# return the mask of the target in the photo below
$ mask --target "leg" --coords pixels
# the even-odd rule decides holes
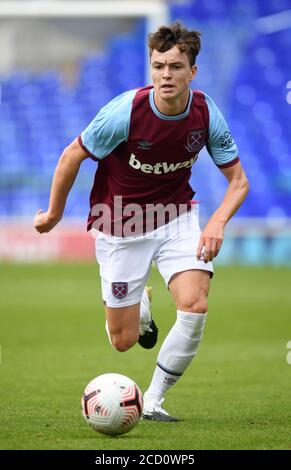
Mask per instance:
[[[135,305],[117,308],[105,307],[106,316],[108,328],[110,336],[111,343],[114,348],[121,352],[125,352],[130,348],[138,341],[139,337],[140,313],[140,304],[135,304]]]
[[[182,311],[191,313],[195,312],[200,313],[207,313],[207,300],[210,284],[210,275],[208,271],[203,271],[198,269],[196,270],[190,270],[174,274],[169,283],[169,289],[171,292],[175,301],[177,309]]]
[[[96,240],[96,257],[100,266],[100,270],[103,300],[105,304],[106,320],[106,329],[111,343],[118,351],[126,351],[138,341],[145,348],[153,347],[157,340],[157,328],[153,331],[149,331],[152,321],[150,310],[150,302],[149,291],[144,288],[150,269],[155,246],[152,240],[147,240],[142,237],[135,239],[124,239],[116,241],[116,239],[100,232]]]
[[[151,315],[151,288],[146,286],[143,292],[141,303],[130,306],[118,308],[110,308],[105,305],[106,319],[106,329],[111,343],[114,348],[121,352],[127,351],[130,348],[137,342],[144,348],[149,349],[155,346],[158,336],[158,329]]]
[[[177,320],[165,340],[162,346],[158,356],[157,366],[150,386],[145,395],[145,404],[144,417],[150,419],[169,421],[177,420],[168,415],[161,406],[165,392],[176,383],[196,355],[198,347],[202,338],[206,318],[207,304],[207,297],[209,289],[210,280],[210,276],[207,271],[197,270],[189,270],[175,274],[170,280],[169,288],[175,300],[177,308]]]
[[[158,255],[155,259],[157,266],[173,296],[177,307],[177,319],[163,343],[158,356],[157,365],[150,385],[144,396],[145,403],[144,414],[148,413],[148,419],[172,420],[161,406],[165,393],[182,375],[196,354],[200,342],[202,338],[207,308],[207,298],[211,276],[213,271],[212,263],[197,259],[195,254],[200,239],[199,216],[199,207],[195,204],[188,213],[180,216],[169,224],[168,234],[161,243]]]

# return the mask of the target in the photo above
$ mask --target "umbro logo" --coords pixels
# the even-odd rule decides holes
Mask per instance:
[[[149,141],[138,141],[138,148],[144,150],[149,150],[152,145],[153,144]]]
[[[174,385],[177,381],[177,379],[173,378],[166,377],[164,380],[164,383],[168,385]]]

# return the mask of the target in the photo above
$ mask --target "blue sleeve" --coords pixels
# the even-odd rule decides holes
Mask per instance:
[[[221,168],[229,166],[236,163],[239,161],[238,154],[238,149],[228,127],[224,117],[219,109],[212,99],[207,95],[205,93],[205,97],[209,112],[209,139],[207,143],[207,149],[215,164]]]
[[[103,159],[113,151],[121,142],[126,141],[128,137],[132,103],[137,90],[130,90],[118,96],[112,100],[105,106],[98,113],[81,135],[81,144],[84,149],[94,157],[98,159]]]

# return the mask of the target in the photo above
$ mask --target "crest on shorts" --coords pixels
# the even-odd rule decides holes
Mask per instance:
[[[117,300],[121,300],[125,298],[127,296],[128,292],[128,283],[126,282],[113,282],[112,285],[112,294]]]
[[[205,129],[196,129],[198,130],[193,130],[188,133],[187,140],[187,145],[185,145],[185,148],[190,152],[196,151],[201,149],[205,143]]]

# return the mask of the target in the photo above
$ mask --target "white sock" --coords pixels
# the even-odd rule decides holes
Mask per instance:
[[[108,321],[106,320],[105,324],[105,328],[108,336],[109,341],[112,347],[113,347],[110,334],[108,325]]]
[[[150,385],[146,393],[148,397],[160,400],[168,389],[177,382],[196,354],[202,337],[207,314],[185,312],[177,310],[177,319],[175,323],[165,339],[160,350],[157,360],[157,365]]]
[[[145,327],[150,323],[151,319],[150,303],[148,295],[146,291],[144,289],[140,305],[140,329],[139,331],[142,336],[146,332]]]

